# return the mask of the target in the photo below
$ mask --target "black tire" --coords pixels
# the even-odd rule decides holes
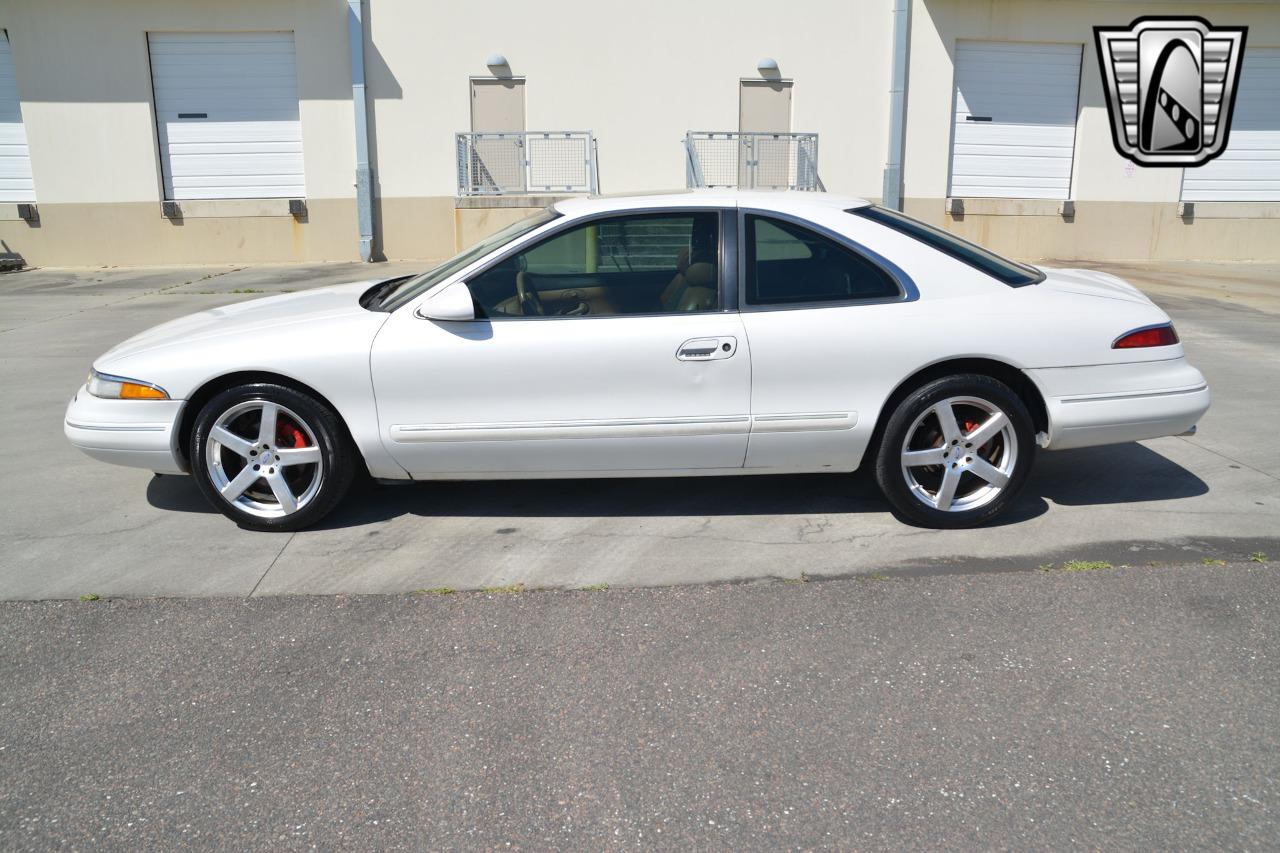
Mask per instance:
[[[1026,406],[1017,394],[1005,384],[991,377],[978,374],[962,374],[934,380],[911,392],[900,402],[890,416],[876,450],[875,475],[879,487],[900,518],[918,526],[940,529],[968,528],[982,525],[1004,512],[1018,496],[1032,467],[1036,446],[1033,422]],[[1006,414],[1015,440],[1007,442],[1014,452],[1008,462],[1007,483],[1001,488],[988,488],[985,494],[979,491],[991,485],[972,473],[959,473],[956,494],[967,488],[971,489],[974,508],[945,511],[925,502],[930,497],[927,488],[923,497],[913,490],[905,472],[902,454],[907,444],[909,430],[917,434],[912,441],[919,441],[920,431],[929,429],[928,414],[934,407],[952,398],[968,398],[983,401]],[[925,444],[927,450],[961,454],[954,457],[963,469],[966,458],[963,441],[954,449],[939,435],[935,445]],[[983,453],[1001,454],[1006,436],[982,444]],[[947,463],[919,470],[925,475],[945,476]],[[931,496],[940,504],[939,489]]]
[[[261,531],[296,531],[314,524],[327,515],[341,500],[348,490],[359,465],[357,454],[336,414],[309,395],[289,387],[272,383],[254,383],[229,389],[218,394],[205,404],[195,419],[190,440],[191,471],[201,491],[212,506],[244,528]],[[270,518],[248,511],[224,497],[216,484],[208,459],[209,453],[235,463],[235,455],[215,444],[210,450],[210,434],[221,416],[239,406],[270,402],[282,408],[281,418],[294,413],[301,423],[285,422],[302,429],[294,432],[304,444],[295,446],[277,444],[276,454],[283,450],[310,449],[312,438],[320,460],[298,468],[310,484],[318,463],[319,483],[295,511]],[[250,489],[268,494],[270,487],[265,478],[254,482]],[[266,459],[260,453],[255,442],[255,459]],[[295,469],[280,467],[282,477],[288,469],[291,477]]]

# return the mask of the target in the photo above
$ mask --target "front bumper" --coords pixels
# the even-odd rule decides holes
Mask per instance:
[[[109,463],[152,470],[158,473],[176,474],[187,473],[177,449],[177,429],[184,400],[113,400],[94,397],[82,386],[69,402],[64,421],[64,432],[71,444],[90,457]]]
[[[1210,391],[1203,375],[1183,358],[1160,361],[1066,368],[1038,369],[1027,371],[1044,394],[1050,427],[1047,448],[1056,450],[1125,442],[1181,434],[1193,428],[1210,406]]]

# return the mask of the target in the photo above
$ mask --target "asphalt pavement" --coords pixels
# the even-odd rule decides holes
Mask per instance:
[[[1126,568],[1054,567],[1041,571],[568,592],[5,603],[0,637],[0,849],[602,850],[959,849],[1274,850],[1280,837],[1280,563],[1147,565]]]

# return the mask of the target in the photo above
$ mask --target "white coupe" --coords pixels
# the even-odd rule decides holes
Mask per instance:
[[[1021,265],[892,210],[828,194],[697,191],[662,195],[563,201],[517,222],[422,275],[308,290],[201,312],[152,328],[102,355],[66,410],[65,431],[72,444],[96,459],[171,474],[190,473],[212,505],[246,528],[292,531],[316,523],[337,505],[357,473],[381,480],[673,476],[823,472],[847,474],[867,463],[900,519],[948,529],[982,524],[1009,507],[1027,478],[1036,451],[1131,441],[1191,431],[1210,403],[1206,379],[1189,364],[1168,316],[1136,288],[1109,274]]]

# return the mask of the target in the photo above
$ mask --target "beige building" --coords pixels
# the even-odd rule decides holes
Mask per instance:
[[[360,259],[363,243],[374,257],[438,259],[528,209],[564,193],[649,191],[701,183],[816,187],[880,200],[899,150],[903,204],[908,211],[1020,258],[1280,260],[1280,3],[1148,3],[1065,0],[813,0],[786,9],[758,0],[662,0],[622,4],[562,0],[536,5],[496,0],[483,6],[416,0],[40,0],[0,0],[0,242],[31,265],[108,265]],[[1197,169],[1137,167],[1114,149],[1092,30],[1155,15],[1202,15],[1215,24],[1249,27],[1232,141],[1223,157]],[[902,144],[894,142],[895,60],[906,69]],[[371,218],[360,217],[361,186],[367,173]],[[364,49],[353,61],[352,32]]]

